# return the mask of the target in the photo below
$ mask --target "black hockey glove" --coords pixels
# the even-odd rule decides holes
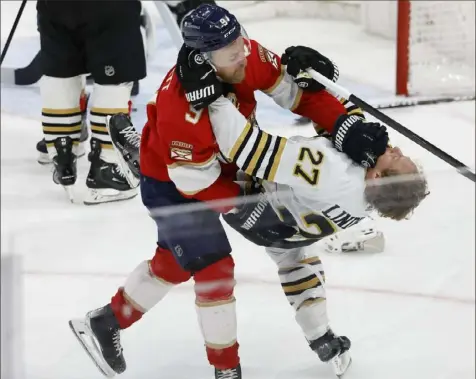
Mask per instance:
[[[279,242],[296,234],[296,230],[294,227],[284,224],[279,218],[268,201],[266,196],[258,187],[251,198],[242,205],[228,213],[223,215],[223,219],[234,229],[248,240],[253,243],[259,246],[263,246],[267,247]]]
[[[178,79],[184,90],[187,101],[197,110],[205,108],[219,98],[223,93],[223,85],[216,75],[214,70],[197,51],[189,48],[183,44],[178,55],[176,66],[176,71]]]
[[[389,139],[386,127],[378,123],[365,122],[361,117],[354,115],[341,115],[335,123],[332,133],[332,141],[337,150],[345,153],[355,162],[367,168],[375,167],[378,157],[385,153],[389,142]]]
[[[296,84],[304,90],[316,92],[324,89],[326,87],[315,80],[304,70],[311,68],[334,82],[337,82],[339,75],[339,71],[336,65],[329,59],[318,52],[308,47],[302,46],[292,46],[287,48],[281,58],[281,63],[287,66],[286,69],[287,73],[293,77]]]

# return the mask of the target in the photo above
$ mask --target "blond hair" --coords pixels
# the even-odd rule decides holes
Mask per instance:
[[[380,216],[399,221],[408,218],[418,206],[425,197],[429,194],[427,181],[425,176],[421,170],[416,173],[403,175],[397,171],[389,169],[383,171],[381,177],[368,183],[365,190],[365,197],[370,206],[377,211]]]

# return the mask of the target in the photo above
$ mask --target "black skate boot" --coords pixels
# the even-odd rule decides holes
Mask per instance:
[[[57,184],[62,185],[66,190],[71,201],[73,201],[72,187],[75,183],[77,178],[77,157],[72,153],[73,143],[71,137],[59,137],[54,142],[54,144],[57,154],[53,159],[54,168],[53,171],[53,181]]]
[[[81,129],[80,142],[76,150],[76,155],[78,158],[85,155],[85,148],[84,144],[88,138],[88,128],[86,120],[86,112],[84,112],[82,116],[82,122]],[[37,162],[42,165],[46,165],[52,163],[52,161],[49,156],[47,148],[45,139],[43,138],[37,143],[36,148],[38,155]]]
[[[95,138],[91,138],[91,152],[88,154],[88,158],[91,163],[90,169],[86,181],[88,192],[83,204],[89,205],[130,199],[136,196],[137,192],[136,188],[132,188],[127,181],[124,174],[121,170],[118,164],[104,161],[101,157],[101,141]]]
[[[129,117],[125,113],[121,113],[111,116],[107,116],[106,123],[114,148],[118,156],[121,167],[130,186],[133,188],[137,187],[139,183],[140,173],[140,144],[141,136],[134,127]]]
[[[331,362],[337,376],[341,377],[346,371],[351,364],[351,360],[349,352],[351,345],[349,338],[342,336],[338,336],[333,333],[332,330],[328,330],[326,334],[319,338],[310,342],[311,349],[316,352],[320,360],[324,362]]]
[[[215,379],[242,379],[241,371],[241,367],[239,364],[236,368],[230,369],[220,370],[215,368]]]
[[[84,320],[73,320],[69,321],[70,328],[76,336],[83,347],[101,372],[108,377],[112,377],[116,374],[122,374],[126,369],[126,365],[120,340],[120,327],[114,315],[110,305],[88,312]]]

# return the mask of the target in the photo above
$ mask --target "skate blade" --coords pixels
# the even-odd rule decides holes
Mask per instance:
[[[74,186],[72,185],[70,186],[65,186],[63,187],[71,203],[75,203]]]
[[[334,370],[335,374],[339,379],[343,378],[344,374],[346,373],[352,362],[352,360],[349,351],[347,351],[342,354],[337,356],[330,362]]]
[[[103,358],[101,354],[100,350],[92,336],[93,334],[89,326],[86,322],[79,320],[70,320],[69,325],[72,331],[73,332],[85,351],[91,359],[102,374],[108,378],[112,378],[116,375],[115,371],[111,368]]]
[[[89,188],[83,202],[86,205],[93,205],[112,202],[122,201],[131,199],[137,196],[138,192],[135,188],[125,191],[119,191],[112,189],[93,189]]]

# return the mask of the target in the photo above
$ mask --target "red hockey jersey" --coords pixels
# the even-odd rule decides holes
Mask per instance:
[[[163,181],[172,181],[180,192],[186,196],[205,201],[234,197],[239,194],[239,186],[233,182],[237,167],[222,158],[211,126],[208,109],[197,111],[188,103],[177,77],[173,68],[168,72],[153,101],[146,106],[148,119],[142,134],[141,149],[141,174]],[[263,47],[255,41],[251,39],[251,50],[247,63],[245,81],[234,86],[234,93],[227,95],[246,118],[252,119],[255,115],[256,103],[254,92],[260,90],[268,95],[279,105],[295,113],[309,118],[320,127],[330,131],[339,116],[347,113],[346,107],[335,97],[326,91],[312,92],[303,92],[294,82],[292,77],[287,74],[277,55]]]

